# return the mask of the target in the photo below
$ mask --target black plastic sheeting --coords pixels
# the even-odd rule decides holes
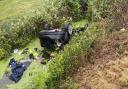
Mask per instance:
[[[24,61],[19,63],[19,64],[12,63],[13,65],[11,68],[11,74],[4,74],[1,80],[0,81],[0,89],[7,89],[7,87],[6,86],[11,84],[15,82],[16,83],[20,80],[23,74],[27,68],[31,63],[32,62],[28,60],[24,60]],[[17,62],[16,61],[16,63],[17,63]],[[9,64],[10,66],[10,63]]]
[[[42,47],[49,49],[54,49],[57,43],[55,42],[57,41],[63,45],[67,43],[68,43],[68,42],[70,38],[68,32],[64,31],[65,30],[57,31],[52,31],[54,32],[47,30],[43,30],[45,31],[41,31],[39,34],[40,42]]]

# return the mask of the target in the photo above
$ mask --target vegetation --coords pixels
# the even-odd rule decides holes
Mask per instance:
[[[127,67],[128,63],[128,31],[116,31],[112,33],[109,33],[109,35],[104,35],[100,37],[100,38],[95,41],[94,41],[93,45],[88,51],[88,56],[83,57],[83,59],[86,61],[82,62],[81,61],[81,66],[77,69],[79,70],[74,71],[72,77],[68,78],[66,83],[68,83],[69,79],[70,81],[74,81],[74,82],[73,86],[75,83],[76,88],[72,88],[75,89],[82,89],[80,88],[90,89],[88,88],[93,89],[97,88],[100,89],[127,89],[128,79],[127,73],[128,73],[126,65]],[[66,86],[68,87],[69,86],[65,84],[65,86]],[[64,89],[63,87],[62,89]]]
[[[2,60],[0,62],[0,66],[1,64],[0,71],[0,79],[2,79],[3,75],[7,70],[7,66],[11,58],[13,58],[18,61],[22,59],[27,59],[28,57],[28,55],[26,54],[19,55],[17,54],[12,54],[12,55],[7,58],[8,59]],[[36,47],[39,49],[41,49],[40,42],[39,44],[39,39],[37,38],[31,41],[30,42],[30,43],[25,46],[25,48],[20,49],[19,48],[19,52],[21,52],[26,48],[32,49],[30,50],[34,51],[32,50]],[[34,46],[33,47],[33,45],[34,45]]]
[[[128,22],[125,20],[120,20],[121,19],[127,18],[127,14],[126,11],[121,4],[123,4],[126,8],[128,3],[126,0],[70,0],[16,0],[10,0],[12,1],[5,0],[1,0],[0,3],[0,10],[2,11],[0,15],[0,59],[8,59],[5,57],[8,57],[11,53],[14,48],[20,48],[25,47],[30,41],[38,36],[38,32],[43,29],[42,28],[44,24],[44,23],[48,22],[52,24],[55,28],[60,27],[64,22],[69,21],[69,18],[72,18],[74,23],[73,24],[74,28],[78,27],[79,26],[83,26],[86,22],[90,26],[83,32],[79,34],[75,34],[72,38],[69,44],[65,46],[64,50],[58,52],[53,59],[49,61],[46,65],[42,65],[41,66],[40,61],[32,62],[32,63],[23,76],[23,78],[17,84],[13,84],[6,86],[10,89],[62,89],[64,88],[63,84],[63,80],[67,79],[71,74],[72,76],[72,71],[77,69],[81,64],[81,63],[85,61],[84,56],[88,56],[88,51],[91,46],[93,46],[93,42],[99,37],[102,35],[107,35],[103,33],[107,31],[107,34],[113,31],[113,29],[116,30],[121,29],[121,28],[125,22]],[[0,63],[3,66],[0,69],[2,73],[0,73],[0,78],[1,78],[6,69],[7,63],[8,65],[9,60],[2,60]],[[75,89],[76,87],[73,81],[69,79],[68,83],[72,85],[67,84],[70,89],[74,88]],[[119,46],[118,51],[120,53],[122,52],[123,48],[122,46]],[[121,21],[122,21],[121,26],[117,26],[116,20],[117,20],[118,24]],[[11,57],[15,57],[19,59],[21,59],[13,54]],[[118,10],[118,6],[119,6],[123,7]],[[32,45],[30,46],[26,46],[32,48],[34,46]],[[77,20],[82,20],[80,22]],[[37,43],[37,39],[35,42]],[[33,44],[35,43],[31,43],[29,44]],[[124,13],[123,15],[120,14]],[[39,44],[35,44],[38,45],[39,47]],[[9,8],[11,9],[6,9]]]
[[[67,17],[71,16],[72,17],[75,19],[81,18],[80,13],[81,15],[80,8],[80,1],[76,1],[68,0],[70,1],[65,0],[65,2],[59,2],[61,3],[55,5],[54,3],[58,1],[57,0],[51,1],[46,0],[45,2],[49,3],[44,5],[45,6],[40,5],[39,5],[40,7],[35,9],[35,7],[32,12],[28,10],[28,12],[23,14],[21,13],[19,13],[15,15],[13,15],[14,17],[8,16],[8,18],[4,17],[2,17],[0,30],[1,32],[1,40],[0,45],[2,49],[1,49],[3,53],[1,53],[1,57],[0,59],[3,58],[9,54],[14,47],[20,47],[26,45],[34,36],[35,38],[37,34],[41,29],[41,24],[45,21],[49,21],[52,23],[58,23],[60,20],[62,25],[63,19],[61,22],[60,15],[61,11],[63,11],[63,9],[58,12],[58,8],[60,8],[61,4],[65,4],[64,5],[67,9],[65,10],[69,11]],[[34,75],[37,77],[31,79],[30,77],[30,80],[32,81],[25,86],[25,82],[21,83],[20,82],[21,87],[20,88],[24,88],[33,87],[39,88],[44,87],[45,85],[50,88],[51,87],[55,85],[56,85],[55,88],[58,87],[56,82],[59,80],[54,81],[56,80],[53,79],[59,79],[59,76],[64,76],[63,73],[65,73],[69,72],[68,69],[73,68],[70,63],[71,63],[71,59],[73,60],[74,55],[76,56],[80,54],[81,54],[83,48],[87,48],[85,49],[86,51],[95,38],[95,36],[89,39],[90,38],[86,38],[85,34],[84,35],[83,33],[79,36],[74,37],[72,41],[73,41],[71,46],[67,46],[67,50],[66,47],[64,52],[60,52],[58,56],[56,57],[54,61],[48,64],[48,69],[45,74],[44,70],[43,73],[44,74],[42,77],[42,73],[40,70],[38,71],[38,66],[34,71],[39,72],[38,75]],[[52,71],[55,69],[51,69],[61,65],[60,70],[61,71],[54,70],[56,71]],[[30,85],[33,85],[33,81],[31,80],[36,79],[36,80],[34,83],[36,85],[32,86]],[[88,43],[88,44],[81,46],[83,47],[77,46],[80,45],[85,44],[86,42]],[[40,76],[41,78],[46,81],[38,80],[38,77],[40,80]],[[48,9],[52,7],[53,4],[54,6],[54,9]],[[90,35],[91,36],[89,37],[94,36],[89,34],[91,32],[87,33],[86,34]],[[33,66],[28,69],[30,70],[33,69]],[[85,38],[87,39],[83,41],[83,42],[81,41]],[[78,41],[79,44],[74,44]],[[29,76],[29,70],[28,72],[27,77]],[[26,11],[27,8],[24,8],[26,9],[22,11]],[[96,28],[94,31],[94,35],[95,34]],[[3,1],[4,4],[7,1]],[[55,75],[55,78],[51,76]],[[57,21],[54,19],[58,18]],[[49,7],[48,5],[52,3]],[[65,68],[69,68],[67,69],[65,71]],[[22,79],[26,79],[26,77],[25,77]],[[44,86],[43,87],[43,82],[44,82]],[[14,2],[14,4],[18,4],[16,3]],[[14,88],[12,84],[13,89],[15,89]],[[57,75],[54,74],[58,73],[57,74]],[[45,77],[47,78],[43,78],[43,77]],[[19,83],[18,86],[19,89]],[[83,36],[82,38],[80,37]],[[74,48],[73,50],[71,49]],[[72,6],[73,4],[73,8]],[[44,8],[45,7],[45,11]],[[42,7],[43,9],[41,9]],[[90,41],[88,42],[86,41]],[[69,49],[70,47],[70,51]],[[62,61],[62,65],[61,63]],[[52,67],[53,65],[54,67]],[[53,80],[53,84],[52,82]],[[51,81],[51,85],[50,83]],[[54,16],[55,15],[57,16]],[[6,40],[7,39],[9,40]],[[67,57],[69,58],[66,58]],[[54,62],[55,61],[57,62]],[[59,64],[56,64],[57,63]]]
[[[60,84],[59,84],[61,80],[62,79],[66,78],[66,76],[70,75],[71,70],[75,67],[77,67],[82,60],[79,60],[79,57],[81,57],[81,55],[85,53],[90,47],[92,43],[100,34],[99,35],[100,31],[95,28],[95,24],[94,24],[92,25],[91,25],[89,29],[88,28],[86,32],[79,34],[81,35],[77,35],[73,37],[71,42],[70,43],[70,44],[65,47],[64,51],[59,52],[51,62],[47,62],[49,63],[45,66],[43,67],[47,67],[41,71],[40,69],[40,71],[36,70],[34,73],[36,72],[36,75],[34,75],[34,79],[33,77],[29,82],[29,84],[25,85],[26,82],[22,83],[18,83],[17,85],[12,85],[10,89],[16,89],[14,88],[23,89],[31,88],[42,89],[48,89],[52,87],[53,89],[57,89],[60,88]],[[26,80],[25,78],[24,82]],[[79,46],[80,45],[82,46]]]
[[[39,31],[42,30],[43,24],[43,23],[48,22],[52,23],[56,28],[56,25],[61,26],[62,23],[69,17],[74,17],[75,19],[75,15],[80,15],[80,1],[78,0],[78,1],[76,0],[75,2],[71,0],[50,0],[29,0],[19,0],[17,1],[13,0],[8,2],[8,0],[2,0],[0,4],[0,10],[2,11],[0,17],[0,51],[0,59],[2,59],[8,56],[12,51],[12,49],[22,47],[26,45],[32,38],[36,37]],[[74,16],[70,16],[73,15],[74,13]],[[73,7],[71,6],[74,5]],[[76,8],[77,5],[77,10]],[[64,13],[65,11],[65,15]],[[8,8],[10,9],[7,9]],[[5,15],[6,14],[8,15]]]
[[[22,47],[26,45],[32,38],[36,37],[38,33],[41,28],[40,24],[44,21],[49,21],[54,14],[57,13],[57,9],[58,9],[61,3],[56,3],[57,0],[52,1],[46,0],[37,0],[39,1],[34,0],[30,0],[26,1],[27,0],[22,1],[20,0],[16,1],[14,0],[9,2],[8,4],[8,0],[4,0],[0,2],[1,6],[1,10],[2,10],[0,17],[1,15],[0,28],[0,47],[3,53],[0,53],[0,59],[2,59],[7,56],[11,53],[12,49]],[[22,5],[26,6],[25,5],[27,6],[21,9],[20,8],[24,6]],[[3,14],[7,14],[7,16],[8,17],[3,17],[6,16],[6,15]],[[55,6],[54,7],[54,8],[51,7]],[[8,16],[9,13],[10,16]],[[6,9],[9,8],[11,9]],[[53,9],[48,9],[51,8]]]
[[[128,32],[128,28],[126,24],[127,22],[128,24],[128,15],[127,17],[128,11],[128,4],[127,0],[107,0],[105,5],[103,5],[104,8],[102,8],[101,9],[102,4],[99,3],[102,2],[106,1],[104,0],[99,0],[100,2],[93,2],[96,4],[92,4],[95,14],[93,16],[97,18],[92,19],[99,22],[99,26],[102,28],[104,33],[102,37],[101,35],[101,38],[95,41],[94,42],[92,46],[88,51],[88,54],[85,53],[85,57],[83,57],[81,58],[85,60],[85,62],[81,62],[81,65],[77,71],[71,71],[75,74],[72,74],[73,77],[71,79],[69,78],[71,81],[75,81],[75,83],[72,84],[78,86],[74,89],[83,89],[81,88],[90,89],[123,89],[127,88],[128,83],[127,81],[128,79],[126,75],[127,73],[127,69],[128,49],[128,38],[127,40]],[[62,84],[64,85],[68,88],[68,84]],[[64,82],[68,83],[69,80],[65,79],[67,80]],[[99,6],[97,5],[101,5],[101,6],[97,7]]]

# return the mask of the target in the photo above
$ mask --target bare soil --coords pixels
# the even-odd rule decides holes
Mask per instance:
[[[73,76],[73,80],[77,83],[78,88],[76,89],[128,89],[128,31],[124,30],[126,31],[121,31],[111,33],[113,34],[106,35],[95,42],[89,52],[89,56],[85,58],[85,59],[89,60],[85,62],[84,65],[82,63],[82,67],[81,67],[75,72]]]

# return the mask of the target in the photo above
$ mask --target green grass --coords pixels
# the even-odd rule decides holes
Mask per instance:
[[[23,26],[24,29],[26,25],[27,26],[30,25],[30,28],[32,24],[34,24],[33,27],[35,26],[34,22],[39,20],[37,19],[40,18],[44,18],[40,20],[47,20],[49,19],[51,21],[53,15],[55,15],[59,7],[60,7],[58,3],[60,2],[54,3],[59,0],[53,0],[4,0],[0,1],[0,21],[4,21],[5,19],[5,25],[3,30],[5,30],[6,26],[8,26],[7,30],[16,31],[19,29],[21,30],[18,30],[22,32],[22,24],[15,22],[15,21],[13,22],[9,19],[7,18],[11,18],[13,20],[20,20],[19,16],[24,18],[23,22],[22,20],[18,22],[24,23]],[[36,62],[32,62],[32,63],[29,68],[25,72],[22,78],[19,83],[10,85],[10,89],[28,89],[28,86],[33,85],[33,79],[37,78],[35,79],[38,79],[36,80],[35,80],[36,84],[41,85],[42,82],[39,81],[39,84],[38,81],[37,80],[40,80],[42,81],[38,75],[38,73],[42,75],[44,74],[46,75],[46,79],[48,78],[52,78],[49,76],[47,77],[47,72],[44,73],[44,70],[47,69],[47,66],[43,66],[43,68],[38,61]],[[6,70],[9,60],[9,59],[14,57],[17,61],[18,60],[22,58],[26,58],[26,55],[20,55],[22,56],[12,54],[12,56],[11,56],[5,60],[0,61],[0,66],[1,64],[0,71],[0,78],[1,80],[2,76]],[[27,47],[31,49],[33,49],[35,47],[40,48],[40,43],[38,39],[34,39],[36,40],[31,41],[25,48]],[[84,26],[86,22],[86,20],[82,20],[82,21],[74,23],[73,25],[76,29],[76,27]],[[8,20],[11,25],[8,25]],[[30,76],[31,72],[34,75]],[[21,52],[24,49],[20,49]],[[29,22],[29,19],[33,19],[31,20]],[[13,28],[13,25],[17,25],[15,26]],[[77,45],[73,46],[76,47],[76,46]],[[69,51],[71,51],[70,48]],[[30,35],[32,34],[27,34]],[[20,26],[21,24],[21,28]],[[61,56],[57,56],[59,57]],[[59,59],[61,58],[57,58]],[[59,6],[56,6],[57,5]],[[45,81],[45,78],[44,79]]]
[[[45,5],[45,1],[47,0],[4,0],[0,1],[0,20],[3,20],[7,18],[18,16],[22,16],[27,14],[40,7],[41,5],[43,7]]]
[[[87,25],[88,21],[87,19],[83,19],[79,21],[73,23],[73,27],[75,28],[84,27],[86,23]]]
[[[46,68],[46,66],[44,65],[40,65],[40,62],[36,61],[35,63],[34,60],[28,68],[27,71],[24,72],[24,74],[19,82],[16,84],[7,85],[8,87],[8,89],[17,89],[18,88],[19,89],[24,87],[25,86],[29,86],[30,83],[31,85],[33,81],[32,81],[36,76],[37,78],[38,72],[39,72],[43,74],[43,73]]]
[[[63,2],[62,0],[0,0],[0,37],[0,59],[1,59],[5,58],[9,56],[14,47],[22,47],[26,45],[31,40],[33,40],[30,38],[35,38],[33,37],[37,36],[37,35],[40,30],[42,30],[41,26],[45,21],[54,22],[55,22],[53,19],[54,15],[58,15],[56,14],[59,13],[59,10],[58,10],[61,6]]]
[[[19,83],[15,84],[12,84],[11,86],[12,88],[10,89],[12,89],[16,86],[22,86],[28,82],[32,79],[33,79],[33,76],[29,76],[29,73],[41,72],[42,68],[45,68],[41,66],[43,65],[40,65],[38,61],[35,62],[32,62],[32,63],[25,73],[24,74],[22,78]],[[12,54],[13,55],[8,58],[4,60],[0,61],[0,66],[1,64],[0,71],[0,79],[1,79],[7,68],[8,62],[9,64],[9,59],[14,58],[17,60],[20,60],[21,58],[25,58],[23,59],[27,58],[28,55],[24,55]],[[25,48],[34,49],[35,47],[41,49],[40,42],[38,38],[37,38],[33,40],[27,45],[23,48],[19,50],[20,52]],[[88,22],[85,20],[80,20],[82,21],[74,22],[73,23],[74,28],[83,26]]]
[[[41,9],[40,11],[44,12],[47,7],[49,7],[49,5],[52,6],[54,5],[50,4],[51,3],[50,0],[0,0],[0,21],[3,21],[7,19],[8,18],[13,18],[18,17],[22,16],[21,17],[30,15],[30,17],[33,15],[34,11],[39,11],[36,9]],[[0,79],[1,79],[3,74],[5,71],[8,64],[10,58],[16,58],[14,59],[18,60],[24,57],[25,56],[27,55],[17,55],[11,54],[13,55],[8,58],[4,60],[0,61]],[[40,48],[39,40],[37,39],[33,40],[30,44],[28,44],[25,48],[27,47],[31,49],[33,49],[35,47]],[[22,49],[19,50],[22,51]]]
[[[28,55],[24,55],[12,54],[13,55],[8,58],[4,60],[1,60],[0,63],[0,79],[1,79],[3,75],[7,68],[8,62],[9,64],[9,59],[14,58],[17,60],[21,60],[19,59],[24,58],[24,59],[28,58]],[[32,49],[32,51],[35,47],[41,49],[40,42],[38,38],[33,40],[27,45],[26,46],[25,48],[27,48]],[[19,50],[21,53],[24,48],[21,49]]]
[[[43,74],[39,73],[39,77],[38,75],[35,79],[34,78],[35,82],[33,80],[34,87],[29,86],[29,88],[40,89],[62,89],[59,87],[62,82],[61,83],[61,79],[65,79],[66,78],[70,75],[74,68],[78,67],[81,62],[84,62],[85,59],[81,59],[82,56],[86,56],[85,55],[90,47],[91,47],[91,45],[96,38],[97,40],[97,37],[101,35],[102,31],[101,33],[100,29],[97,29],[95,23],[93,24],[91,24],[89,28],[84,32],[78,35],[73,36],[72,41],[71,39],[70,44],[66,45],[64,51],[59,52],[58,55],[56,55],[55,59],[47,65],[48,67],[47,71]],[[37,78],[40,77],[40,79]],[[68,86],[71,87],[73,86]],[[21,89],[23,89],[22,87]],[[28,87],[27,88],[25,87],[27,89]],[[48,88],[45,88],[46,87]]]

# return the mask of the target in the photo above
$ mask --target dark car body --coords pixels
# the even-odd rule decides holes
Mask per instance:
[[[55,47],[59,47],[60,45],[60,47],[68,43],[70,39],[71,34],[70,34],[69,30],[73,30],[68,27],[70,26],[71,28],[70,24],[65,25],[62,29],[61,27],[61,29],[43,30],[39,32],[39,36],[40,42],[42,47],[49,49],[54,49]]]

